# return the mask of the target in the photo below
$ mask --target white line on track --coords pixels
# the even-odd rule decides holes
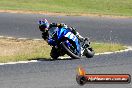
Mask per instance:
[[[4,36],[0,36],[0,38],[4,38]]]
[[[124,46],[128,49],[116,51],[115,52],[111,52],[97,53],[95,54],[96,56],[101,55],[106,55],[110,54],[119,53],[125,52],[132,51],[132,47],[130,46]],[[18,64],[28,63],[32,63],[41,62],[41,61],[36,60],[33,60],[29,61],[22,61],[14,62],[0,63],[0,65],[5,65]],[[16,39],[16,38],[13,37],[8,37],[0,36],[0,38],[5,38],[12,39]],[[28,38],[18,38],[17,39],[22,40],[28,40]],[[67,57],[58,57],[61,59],[71,58],[69,56]],[[40,41],[44,39],[42,39],[33,39],[31,40]]]
[[[116,53],[120,53],[125,52],[132,51],[132,47],[130,46],[124,46],[128,49],[116,51],[112,52],[108,52],[100,53],[94,54],[97,55],[103,55]]]
[[[4,63],[0,63],[0,65],[6,65],[17,64],[30,63],[37,62],[41,62],[36,60],[32,60],[30,61],[24,61],[12,62]]]
[[[32,40],[38,41],[42,41],[44,39],[34,39]]]

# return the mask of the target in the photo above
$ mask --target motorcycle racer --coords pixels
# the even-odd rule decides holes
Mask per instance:
[[[48,41],[46,42],[50,45],[54,45],[55,38],[54,40],[54,38],[50,36],[49,31],[53,33],[55,29],[51,29],[53,28],[57,27],[55,28],[60,28],[64,27],[71,30],[72,33],[77,36],[80,41],[80,42],[87,41],[88,41],[88,38],[85,38],[80,35],[76,30],[75,28],[71,27],[70,27],[67,25],[63,23],[49,23],[46,19],[42,19],[38,21],[40,31],[42,32],[42,38],[46,41]],[[52,58],[57,59],[60,55],[57,54],[57,51],[55,47],[52,47],[52,49],[50,55]]]

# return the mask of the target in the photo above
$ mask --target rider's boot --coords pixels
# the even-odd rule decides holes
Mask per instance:
[[[51,49],[50,55],[52,58],[52,59],[56,60],[59,56],[59,55],[56,48],[54,47],[52,47],[52,51]]]

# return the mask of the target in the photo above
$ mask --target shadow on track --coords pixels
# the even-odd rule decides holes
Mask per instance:
[[[28,59],[31,60],[44,61],[50,61],[63,60],[73,60],[75,59],[69,58],[62,58],[64,59],[59,58],[55,60],[56,59],[48,58],[34,58],[32,59]]]

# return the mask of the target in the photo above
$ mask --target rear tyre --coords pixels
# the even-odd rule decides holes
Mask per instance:
[[[63,41],[62,44],[61,42],[62,47],[70,57],[76,59],[80,59],[81,57],[71,52],[73,51],[69,50],[69,49],[65,44]]]
[[[59,56],[58,52],[57,54],[57,49],[53,47],[52,48],[52,49],[50,53],[50,57],[51,56],[53,60],[57,60]]]
[[[84,52],[85,54],[84,55],[88,58],[92,58],[93,57],[95,53],[93,49],[91,48],[86,48]]]

